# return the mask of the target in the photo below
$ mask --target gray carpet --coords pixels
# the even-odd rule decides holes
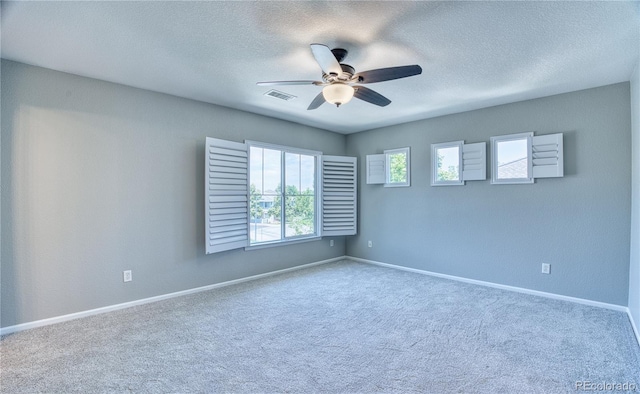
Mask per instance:
[[[628,318],[624,313],[456,282],[376,266],[344,261],[232,286],[5,336],[0,343],[0,390],[4,393],[130,392],[149,393],[274,392],[387,393],[551,393],[576,392],[576,382],[640,384],[640,349],[633,335]]]

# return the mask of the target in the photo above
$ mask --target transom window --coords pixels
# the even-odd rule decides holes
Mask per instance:
[[[319,152],[301,150],[293,148],[255,143],[249,143],[250,214],[249,225],[249,245],[288,241],[299,238],[312,237],[318,235],[318,211],[316,194],[317,186],[317,171]]]

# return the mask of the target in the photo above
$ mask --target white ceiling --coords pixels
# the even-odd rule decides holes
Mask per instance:
[[[640,2],[365,2],[97,2],[1,2],[1,50],[2,58],[207,102],[344,133],[356,132],[415,120],[626,81],[637,63],[640,39]],[[345,62],[358,71],[419,63],[423,69],[423,75],[366,85],[393,101],[384,108],[355,99],[339,108],[326,104],[311,112],[305,109],[322,88],[315,86],[281,86],[276,89],[297,96],[293,101],[283,101],[263,95],[269,88],[255,85],[256,81],[320,79],[322,74],[309,49],[311,42],[350,50]]]

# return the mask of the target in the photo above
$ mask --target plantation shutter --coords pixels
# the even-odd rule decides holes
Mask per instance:
[[[386,173],[385,169],[386,165],[386,154],[376,154],[372,155],[366,155],[366,184],[382,184],[386,183]]]
[[[321,156],[321,163],[322,185],[322,215],[321,236],[355,235],[357,232],[357,158],[353,157],[333,156]]]
[[[534,178],[563,177],[563,133],[545,135],[532,137],[532,173]]]
[[[486,180],[486,145],[485,141],[480,143],[468,144],[463,144],[462,154],[463,168],[463,181],[482,180]]]
[[[248,162],[247,148],[246,144],[212,138],[206,137],[205,174],[206,252],[208,254],[244,247],[248,245],[248,192],[247,188]]]

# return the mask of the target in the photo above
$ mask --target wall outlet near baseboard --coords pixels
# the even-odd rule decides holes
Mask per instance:
[[[330,240],[330,245],[328,246],[333,247],[334,245],[334,240]]]
[[[550,264],[546,263],[542,263],[542,273],[545,274],[550,274]]]
[[[124,282],[128,282],[132,281],[132,271],[130,270],[127,270],[123,271],[123,280]]]
[[[368,242],[368,246],[370,249],[373,245],[372,241],[370,239]]]

